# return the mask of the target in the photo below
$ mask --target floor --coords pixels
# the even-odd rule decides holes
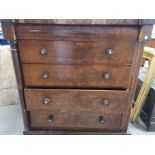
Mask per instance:
[[[22,134],[24,127],[22,118],[22,114],[20,105],[19,104],[17,105],[1,106],[0,109],[0,135],[22,135]],[[145,127],[141,120],[139,119],[137,124],[134,124],[134,125],[130,123],[128,128],[128,132],[133,135],[147,135],[154,134],[155,136],[155,132],[147,132]]]
[[[19,99],[17,87],[15,76],[14,69],[13,65],[12,58],[9,46],[0,46],[0,107],[3,106],[14,104],[19,104]]]
[[[0,109],[0,134],[7,135],[21,135],[23,131],[24,127],[22,118],[22,114],[20,105],[19,104],[17,105],[1,106]]]

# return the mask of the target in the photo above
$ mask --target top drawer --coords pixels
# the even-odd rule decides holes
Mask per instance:
[[[16,25],[15,28],[17,39],[34,39],[43,40],[68,41],[98,41],[105,40],[114,41],[118,40],[123,41],[136,41],[138,37],[139,30],[138,27],[132,26],[98,26],[84,26],[78,25],[80,26],[74,25],[50,25],[52,26],[43,25],[37,26],[33,25],[27,26],[29,25]]]
[[[130,65],[133,63],[134,59],[137,49],[138,45],[137,41],[138,35],[138,31],[139,33],[138,27],[132,26],[93,26],[61,25],[54,25],[50,26],[44,25],[40,26],[16,25],[15,29],[18,41],[21,60],[22,63],[38,63],[65,64],[101,64],[105,63],[113,65],[117,64],[122,65]]]
[[[37,63],[58,64],[106,64],[110,64],[131,65],[134,60],[135,55],[137,50],[138,44],[137,42],[131,42],[113,41],[106,41],[108,40],[102,41],[56,41],[36,40],[19,40],[18,43],[21,61],[23,63]]]

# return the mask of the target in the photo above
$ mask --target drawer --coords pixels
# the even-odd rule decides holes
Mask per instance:
[[[32,129],[44,129],[46,130],[51,129],[55,129],[59,130],[63,129],[70,130],[119,130],[121,125],[122,119],[122,114],[112,113],[101,113],[103,112],[98,113],[93,111],[89,112],[65,112],[45,111],[31,111],[30,113],[31,125],[30,125]]]
[[[52,25],[50,26],[46,25],[42,25],[38,26],[34,25],[29,26],[27,25],[16,25],[15,30],[17,38],[18,39],[30,39],[43,40],[68,41],[70,40],[75,41],[94,41],[105,40],[114,41],[118,40],[123,41],[135,41],[138,39],[139,31],[139,27],[135,26],[102,26],[100,25],[96,26],[68,25]]]
[[[89,111],[108,112],[115,112],[122,113],[127,110],[127,106],[129,101],[129,95],[128,91],[122,91],[102,90],[79,90],[69,89],[25,89],[24,93],[25,93],[26,104],[27,110],[31,111],[32,110],[51,110],[65,112],[71,112],[75,110],[80,112],[81,111]]]
[[[23,63],[32,63],[63,64],[104,64],[102,63],[112,64],[131,65],[134,59],[134,55],[136,51],[138,43],[134,42],[112,41],[106,41],[108,40],[95,42],[96,41],[86,41],[82,42],[78,41],[56,41],[24,40],[19,40],[18,45],[20,53],[21,61]]]
[[[131,73],[131,68],[128,66],[116,66],[92,65],[58,65],[38,64],[23,64],[23,69],[24,75],[25,85],[29,87],[75,87],[79,88],[77,87],[85,88],[83,87],[89,88],[87,87],[96,88],[119,88],[126,89],[130,83],[131,77],[130,79]]]

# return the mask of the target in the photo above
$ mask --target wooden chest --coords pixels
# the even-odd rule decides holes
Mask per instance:
[[[127,129],[131,105],[132,103],[138,75],[139,68],[141,64],[144,42],[148,40],[151,35],[152,25],[154,21],[150,20],[3,20],[2,25],[5,37],[10,40],[11,48],[21,100],[24,120],[25,124],[25,134],[35,134],[64,133],[66,132],[74,134],[75,131],[79,133],[83,132],[99,133],[119,133],[117,132],[125,133]]]

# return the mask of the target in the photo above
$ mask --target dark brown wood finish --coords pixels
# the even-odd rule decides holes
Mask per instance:
[[[93,41],[89,42],[71,41],[46,41],[26,40],[19,40],[19,49],[22,63],[42,63],[49,64],[47,63],[54,64],[105,64],[110,65],[108,64],[117,65],[132,65],[134,59],[134,55],[136,52],[137,42],[133,42],[113,41],[97,41],[99,42]],[[110,52],[107,50],[112,50],[112,53],[108,53]],[[46,51],[41,51],[44,50]]]
[[[31,113],[30,111],[31,121],[31,128],[34,129],[46,129],[68,130],[93,130],[119,130],[121,125],[122,114],[110,113],[105,113],[92,111],[86,112],[66,112],[46,111],[32,111]]]
[[[121,128],[122,130],[126,130],[127,129],[129,120],[130,112],[133,106],[134,100],[134,96],[137,83],[138,76],[139,72],[139,69],[141,65],[143,52],[144,45],[142,41],[141,43],[140,41],[139,46],[137,49],[137,56],[135,56],[135,58],[134,62],[135,60],[134,64],[136,65],[133,65],[133,69],[132,76],[133,74],[130,86],[131,90],[130,89],[129,99],[130,97],[129,103],[127,108],[127,112],[125,113],[123,118],[122,120],[122,124]],[[142,28],[139,30],[142,31]]]
[[[128,91],[122,91],[92,90],[88,90],[60,89],[45,89],[47,90],[41,89],[25,89],[25,94],[27,106],[28,111],[37,110],[50,110],[66,112],[70,111],[71,112],[75,110],[76,111],[90,111],[109,112],[113,112],[122,113],[126,111],[129,93]]]
[[[13,20],[9,19],[4,19],[6,20],[1,20],[4,24],[4,22],[8,22],[22,24],[57,24],[61,25],[62,23],[62,25],[67,24],[73,25],[77,24],[84,25],[116,25],[114,26],[119,25],[153,25],[155,23],[155,19],[11,19]]]
[[[112,26],[104,26],[106,27],[100,26],[80,26],[72,25],[74,26],[66,25],[62,26],[57,25],[49,26],[41,26],[43,25],[38,26],[30,25],[32,26],[22,25],[17,25],[15,28],[15,29],[17,36],[18,39],[28,39],[45,40],[64,41],[106,41],[104,40],[113,41],[136,41],[138,38],[138,27],[134,26],[120,26],[116,27]]]
[[[29,123],[29,118],[27,113],[25,101],[25,98],[23,90],[24,88],[23,84],[22,75],[20,71],[21,70],[21,66],[19,58],[17,52],[13,52],[12,55],[13,65],[14,63],[16,77],[18,90],[18,94],[20,99],[22,110],[23,117],[24,121],[24,125],[25,129],[28,129],[29,128],[29,124],[28,121]]]
[[[155,38],[152,38],[152,39],[147,42],[146,42],[145,46],[146,46],[150,47],[155,48]]]
[[[2,24],[2,28],[4,37],[5,37],[11,42],[16,40],[16,36],[14,26],[12,23],[8,22],[3,22]]]
[[[116,131],[117,130],[113,131],[112,130],[108,131],[89,131],[91,130],[87,131],[88,130],[83,131],[75,130],[77,131],[69,130],[64,130],[66,131],[62,130],[25,130],[23,133],[26,135],[130,135],[130,132],[118,130]]]
[[[151,34],[153,25],[142,25],[144,26],[140,27],[139,34],[139,39],[138,37],[139,43],[139,45],[137,49],[137,56],[136,54],[133,67],[133,71],[132,75],[133,74],[131,82],[131,89],[129,97],[130,95],[130,101],[129,101],[127,113],[124,116],[122,122],[122,129],[125,130],[128,126],[129,118],[131,109],[132,109],[134,102],[134,97],[136,89],[138,79],[139,71],[140,68],[142,64],[143,58],[144,43],[145,43],[149,40],[151,39]],[[149,37],[147,38],[149,39],[145,39],[145,36]]]
[[[138,40],[141,42],[145,42],[151,39],[152,31],[151,31],[153,27],[153,25],[143,25],[140,30]]]
[[[125,66],[114,66],[94,65],[57,65],[37,64],[23,64],[23,70],[24,74],[25,84],[28,87],[66,87],[87,88],[85,87],[92,88],[117,88],[128,89],[131,78],[131,74],[132,72],[131,67]],[[110,75],[109,79],[106,79],[106,74]],[[46,74],[48,74],[46,78],[42,77]]]
[[[2,25],[5,37],[9,39],[12,43],[13,58],[19,89],[24,118],[26,133],[37,134],[44,134],[52,132],[58,133],[74,131],[78,131],[78,133],[92,131],[100,131],[106,133],[121,132],[125,132],[127,129],[131,105],[136,85],[138,73],[142,57],[144,42],[150,38],[152,28],[153,20],[2,20]],[[112,56],[106,56],[106,49],[112,49]],[[43,50],[43,55],[39,55],[41,47]],[[103,76],[105,72],[111,74],[109,79],[109,75]],[[47,72],[50,73],[45,75],[43,79],[42,75]],[[17,47],[15,42],[14,42],[17,38]],[[108,103],[108,106],[101,106],[103,105]],[[104,80],[105,76],[109,80]]]

